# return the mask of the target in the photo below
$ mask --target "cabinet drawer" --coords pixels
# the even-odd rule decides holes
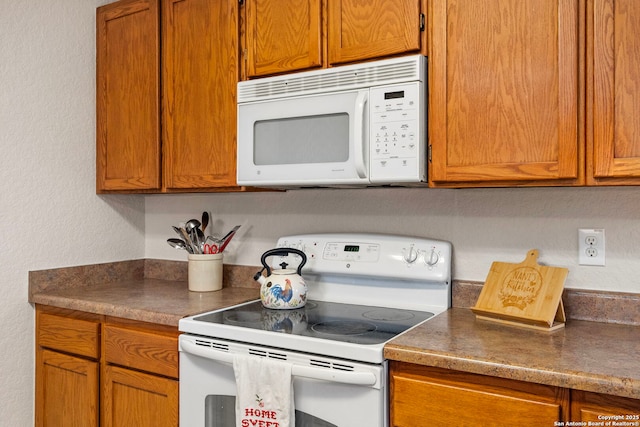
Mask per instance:
[[[153,373],[173,378],[178,378],[178,346],[177,331],[175,336],[160,335],[156,333],[110,325],[104,325],[104,334],[105,358],[107,363],[113,364]]]
[[[40,312],[38,313],[37,338],[37,344],[41,347],[45,347],[96,359],[99,358],[100,350],[99,343],[100,327],[100,323],[91,321],[68,317],[64,317]]]

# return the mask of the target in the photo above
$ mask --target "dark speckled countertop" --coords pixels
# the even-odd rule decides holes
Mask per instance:
[[[178,321],[184,317],[226,307],[259,298],[257,289],[228,287],[216,292],[189,292],[187,282],[152,279],[139,280],[125,281],[104,286],[95,286],[84,288],[75,288],[35,294],[33,299],[34,303],[142,321],[173,326],[178,326]]]
[[[477,319],[469,308],[453,308],[448,311],[424,323],[393,340],[385,347],[384,354],[387,359],[498,377],[640,399],[640,326],[606,323],[569,319],[564,328],[551,332],[539,331]]]
[[[191,292],[188,288],[186,262],[178,262],[147,260],[137,260],[121,262],[29,272],[29,302],[44,305],[172,326],[177,326],[181,318],[254,300],[259,298],[259,286],[251,279],[258,267],[225,266],[223,290],[211,292]]]

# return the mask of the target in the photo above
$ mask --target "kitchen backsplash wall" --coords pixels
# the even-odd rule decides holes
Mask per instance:
[[[186,253],[168,247],[166,239],[174,236],[171,227],[192,217],[199,218],[203,210],[211,211],[213,233],[221,233],[237,224],[244,224],[242,229],[226,251],[225,262],[240,265],[260,265],[260,254],[274,246],[278,237],[287,234],[319,232],[378,232],[421,236],[449,240],[454,247],[453,278],[459,280],[484,281],[492,261],[521,262],[529,249],[540,249],[540,264],[567,267],[569,271],[566,288],[589,289],[640,293],[640,191],[633,187],[613,187],[609,188],[542,188],[454,189],[381,188],[359,189],[313,189],[284,192],[181,195],[145,195],[145,258],[186,260]],[[605,228],[606,267],[599,267],[578,265],[578,228]]]

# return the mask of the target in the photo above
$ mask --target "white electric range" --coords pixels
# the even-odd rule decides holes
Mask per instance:
[[[288,236],[278,239],[277,247],[300,249],[308,259],[301,272],[308,286],[307,303],[304,307],[291,310],[265,309],[259,300],[221,310],[189,317],[180,321],[179,328],[184,334],[180,336],[180,423],[186,426],[235,427],[235,381],[232,364],[235,353],[265,357],[292,364],[297,426],[317,427],[366,425],[376,427],[388,427],[387,364],[383,355],[385,342],[450,308],[451,297],[451,246],[449,242],[417,237],[350,233],[346,234],[317,234]],[[299,265],[300,256],[293,254],[272,259],[274,269],[284,261],[291,266]]]

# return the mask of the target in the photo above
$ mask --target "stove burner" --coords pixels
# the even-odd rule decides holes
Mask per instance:
[[[321,322],[313,325],[311,329],[316,332],[321,334],[347,336],[358,335],[362,335],[373,332],[378,328],[373,323],[357,321],[328,321],[326,322]]]
[[[416,316],[412,313],[407,311],[398,310],[394,309],[381,308],[362,313],[362,316],[369,319],[379,321],[399,321],[408,320],[413,318]]]
[[[247,311],[231,311],[233,312],[224,313],[224,323],[235,325],[258,324],[262,324],[262,318],[261,313],[257,312]]]
[[[303,308],[301,309],[306,310],[312,310],[316,308],[317,308],[318,304],[314,302],[308,301],[307,302]]]

